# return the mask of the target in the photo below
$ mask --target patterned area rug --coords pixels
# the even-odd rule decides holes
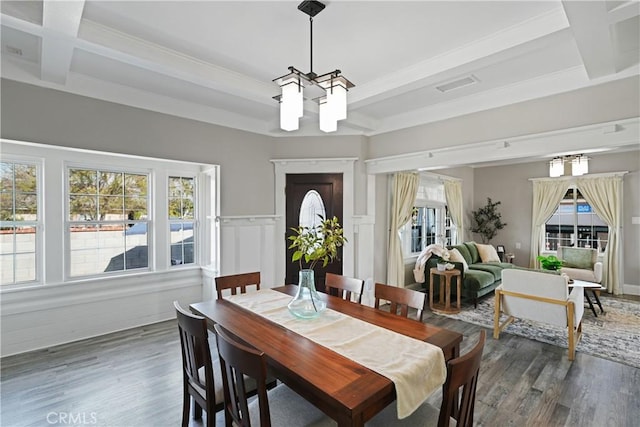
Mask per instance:
[[[640,302],[600,296],[605,313],[600,315],[600,309],[596,306],[598,317],[594,316],[591,310],[585,305],[582,337],[576,348],[580,352],[608,359],[635,367],[640,368]],[[520,319],[516,319],[513,323],[505,328],[502,333],[508,333],[562,347],[568,348],[566,329],[559,328],[554,326]],[[463,305],[462,310],[459,314],[446,316],[456,319],[493,329],[494,297],[490,296],[480,301],[476,310],[472,305]],[[501,314],[501,322],[506,321],[506,316]]]

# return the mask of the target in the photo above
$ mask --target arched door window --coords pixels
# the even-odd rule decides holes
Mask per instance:
[[[305,195],[301,204],[299,218],[299,225],[305,227],[312,229],[319,225],[322,219],[321,218],[326,218],[326,213],[323,201],[319,193],[314,190],[310,190]]]

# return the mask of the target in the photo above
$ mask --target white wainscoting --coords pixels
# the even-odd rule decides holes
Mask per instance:
[[[375,288],[374,277],[374,250],[375,246],[374,233],[375,217],[364,215],[362,216],[355,216],[353,220],[354,228],[354,238],[352,243],[354,264],[354,277],[365,280],[365,286],[363,294],[362,303],[370,306],[374,306],[374,292]]]
[[[276,237],[277,226],[282,217],[274,215],[260,215],[258,216],[223,216],[218,218],[220,230],[220,245],[221,249],[220,258],[220,275],[226,275],[257,271],[261,272],[261,286],[266,288],[284,284],[284,277],[276,278],[276,253],[278,248],[285,244],[283,235],[282,240]],[[211,298],[214,294],[205,289],[204,298]]]
[[[202,300],[202,273],[200,268],[186,267],[158,273],[144,273],[123,277],[103,278],[70,283],[52,284],[10,290],[2,292],[1,309],[1,357],[69,342],[175,318],[173,301],[177,300],[184,306]]]

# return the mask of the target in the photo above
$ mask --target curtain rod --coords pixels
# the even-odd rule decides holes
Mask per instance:
[[[591,174],[576,176],[549,177],[537,178],[529,178],[528,181],[537,181],[568,180],[587,179],[605,177],[622,176],[630,172],[628,171],[619,171],[617,172],[599,173],[595,174]]]

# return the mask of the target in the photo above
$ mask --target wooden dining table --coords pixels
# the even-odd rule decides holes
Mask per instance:
[[[259,315],[223,299],[190,304],[191,311],[206,318],[211,328],[218,323],[249,344],[264,352],[270,369],[275,376],[330,417],[337,421],[338,426],[360,426],[396,399],[394,383],[389,379],[337,353]],[[446,360],[458,357],[463,334],[402,317],[391,313],[324,294],[319,294],[327,303],[328,308],[358,319],[437,346],[442,349]],[[293,296],[298,288],[294,285],[287,285],[273,289]]]

